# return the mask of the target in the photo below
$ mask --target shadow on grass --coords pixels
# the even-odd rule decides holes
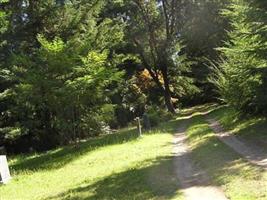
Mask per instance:
[[[247,162],[237,153],[217,139],[213,134],[207,123],[203,118],[203,116],[196,116],[192,118],[193,123],[189,130],[189,135],[188,133],[190,143],[193,145],[192,150],[192,156],[203,169],[205,169],[212,178],[214,184],[221,186],[227,184],[232,181],[237,181],[244,182],[246,189],[255,188],[255,190],[251,191],[245,191],[240,190],[241,196],[244,195],[243,198],[247,197],[251,195],[257,195],[257,190],[264,190],[264,182],[262,174],[264,170]]]
[[[173,173],[172,164],[172,156],[168,157],[160,157],[153,161],[146,161],[150,164],[144,164],[145,168],[129,169],[123,172],[111,175],[105,178],[92,183],[88,181],[81,184],[82,186],[69,190],[56,196],[47,198],[46,200],[53,200],[58,199],[67,200],[97,200],[120,199],[124,200],[131,199],[152,199],[156,198],[165,199],[170,199],[174,196],[181,195],[177,193],[178,188],[177,181]]]
[[[111,145],[121,144],[127,142],[137,139],[138,135],[136,129],[131,130],[125,130],[114,134],[101,136],[97,138],[91,139],[89,141],[81,143],[78,147],[70,146],[66,146],[61,148],[57,150],[53,150],[44,154],[41,154],[35,157],[31,157],[27,155],[17,157],[17,161],[9,167],[17,172],[27,170],[33,171],[42,170],[57,169],[62,167],[72,161],[85,154],[98,148],[106,146]]]
[[[124,130],[117,133],[102,136],[97,138],[91,139],[86,142],[81,143],[78,148],[71,146],[66,146],[56,150],[53,150],[49,152],[35,156],[23,155],[25,156],[17,156],[16,162],[10,166],[11,170],[17,173],[27,170],[30,171],[49,170],[58,169],[75,160],[81,156],[102,147],[105,147],[111,145],[121,144],[135,140],[139,137],[136,129],[132,129],[130,130]],[[151,134],[159,132],[165,133],[169,133],[173,132],[174,133],[177,126],[177,120],[172,120],[162,124],[158,127],[154,128],[150,131],[145,132],[142,134]]]
[[[240,129],[236,134],[241,137],[245,139],[247,139],[248,142],[252,142],[252,145],[254,142],[254,145],[258,145],[263,146],[267,153],[267,121],[266,119],[262,119],[262,120],[247,122],[243,122],[243,124],[241,124],[243,128],[240,128]]]
[[[210,113],[210,117],[214,118],[220,121],[223,126],[226,130],[231,131],[235,129],[234,134],[241,139],[245,139],[244,143],[245,142],[249,142],[252,145],[257,145],[261,146],[266,149],[267,145],[267,119],[264,117],[246,117],[242,116],[237,112],[230,108],[222,108],[213,111]]]

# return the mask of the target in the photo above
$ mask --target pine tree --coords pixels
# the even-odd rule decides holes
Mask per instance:
[[[39,150],[49,149],[56,145],[73,141],[80,137],[86,137],[101,133],[104,124],[112,114],[112,108],[110,104],[108,88],[109,84],[119,80],[121,75],[115,67],[124,56],[115,53],[116,45],[122,41],[123,35],[123,26],[121,22],[107,18],[101,18],[100,15],[105,5],[105,1],[65,1],[57,2],[53,0],[47,1],[34,0],[30,1],[10,1],[7,5],[10,14],[8,18],[9,24],[5,37],[7,42],[6,48],[7,52],[1,51],[7,58],[4,63],[13,81],[1,94],[8,98],[8,106],[4,111],[10,123],[1,124],[1,130],[5,138],[5,144],[9,147],[20,146],[26,150],[32,147]],[[27,143],[26,147],[19,143]]]
[[[222,54],[222,62],[220,65],[221,70],[216,70],[217,72],[215,82],[224,101],[235,107],[237,110],[247,112],[267,112],[266,74],[267,70],[267,61],[265,56],[267,51],[267,45],[266,41],[267,37],[267,28],[266,24],[267,14],[265,10],[260,7],[257,3],[246,0],[232,0],[228,9],[223,10],[222,14],[230,20],[231,24],[232,30],[228,32],[229,41],[225,43],[225,47],[220,48],[219,50]]]

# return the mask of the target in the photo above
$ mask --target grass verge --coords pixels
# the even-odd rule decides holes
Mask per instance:
[[[244,140],[251,143],[253,145],[254,144],[264,147],[266,150],[267,146],[267,119],[264,117],[249,117],[241,116],[233,109],[229,107],[222,107],[219,109],[215,110],[211,112],[210,116],[218,120],[225,129],[232,132],[234,134]],[[267,149],[266,152],[267,154]]]
[[[126,200],[131,199],[183,199],[178,189],[177,181],[174,177],[172,166],[172,147],[171,143],[173,138],[172,134],[177,126],[176,122],[170,122],[162,125],[158,128],[145,135],[141,138],[137,138],[136,130],[123,130],[118,133],[91,140],[80,145],[80,148],[66,147],[62,148],[42,154],[16,156],[10,162],[13,179],[8,185],[0,186],[0,200],[30,200],[45,199],[54,200],[58,199],[81,200],[90,199],[95,200],[122,199]]]

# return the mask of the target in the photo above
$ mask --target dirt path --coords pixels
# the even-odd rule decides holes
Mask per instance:
[[[190,157],[190,151],[186,144],[186,137],[185,133],[187,124],[183,124],[178,130],[174,140],[174,152],[175,156],[174,159],[175,173],[182,187],[182,192],[184,193],[186,200],[227,200],[223,192],[217,187],[210,185],[208,177],[203,170],[200,170],[195,163],[193,163]]]
[[[235,136],[229,132],[225,131],[219,123],[219,122],[214,119],[208,118],[207,121],[208,121],[210,126],[220,140],[229,146],[242,156],[247,160],[252,163],[261,167],[267,170],[267,156],[262,149],[255,145],[252,146],[250,143],[246,143],[245,141],[242,141]]]

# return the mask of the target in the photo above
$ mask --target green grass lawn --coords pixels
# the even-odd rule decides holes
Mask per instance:
[[[13,179],[8,185],[0,186],[0,200],[35,200],[40,199],[49,200],[64,199],[77,200],[90,199],[94,200],[99,199],[103,200],[108,199],[121,199],[125,200],[130,199],[183,199],[179,191],[177,181],[173,173],[172,164],[172,135],[177,126],[177,122],[169,122],[154,130],[150,133],[145,135],[141,138],[137,138],[136,130],[126,129],[112,135],[105,136],[82,143],[78,149],[71,147],[66,147],[40,154],[19,156],[14,157],[9,161]]]
[[[204,169],[211,178],[212,183],[221,187],[229,199],[236,200],[267,200],[267,173],[258,167],[254,166],[243,160],[240,156],[227,146],[216,138],[213,132],[209,127],[203,116],[195,115],[192,120],[192,123],[187,132],[189,145],[192,150],[192,154],[194,161]]]

